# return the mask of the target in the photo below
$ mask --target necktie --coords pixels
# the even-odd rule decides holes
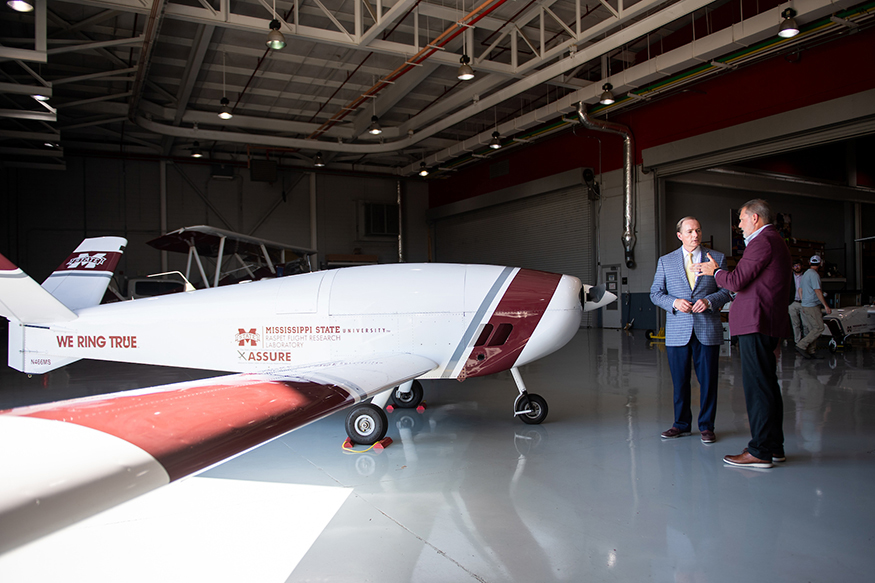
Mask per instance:
[[[695,286],[696,278],[697,274],[692,271],[692,262],[693,264],[692,252],[687,253],[686,269],[687,276],[690,286],[691,290],[693,290]]]

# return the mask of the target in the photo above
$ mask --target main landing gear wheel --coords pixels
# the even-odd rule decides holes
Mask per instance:
[[[514,409],[516,416],[520,418],[525,424],[539,424],[546,419],[548,412],[548,408],[546,400],[539,395],[527,393],[518,396],[514,404]]]
[[[418,380],[414,380],[410,391],[406,393],[402,393],[400,387],[395,389],[392,393],[392,400],[395,406],[399,408],[415,408],[419,406],[423,400],[424,392],[422,385]]]
[[[368,403],[355,406],[348,415],[346,421],[346,430],[349,437],[353,442],[362,445],[372,445],[384,438],[388,427],[388,419],[381,407]]]
[[[829,349],[830,353],[835,353],[837,350],[837,343],[835,339],[831,339],[829,342]]]

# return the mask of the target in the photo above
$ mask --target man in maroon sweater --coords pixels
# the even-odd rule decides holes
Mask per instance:
[[[774,216],[767,202],[761,199],[754,199],[744,204],[740,211],[739,227],[743,230],[746,247],[742,258],[732,272],[720,268],[715,260],[694,265],[694,269],[706,275],[713,275],[718,286],[737,293],[730,307],[729,322],[732,335],[737,337],[742,364],[742,377],[752,439],[742,454],[725,456],[723,461],[733,466],[768,468],[775,462],[785,462],[783,443],[783,403],[777,379],[775,350],[781,338],[789,337],[790,331],[786,305],[790,292],[790,281],[787,276],[791,265],[789,250],[785,242],[772,223]]]

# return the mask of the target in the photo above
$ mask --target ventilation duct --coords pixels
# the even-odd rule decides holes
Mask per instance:
[[[621,124],[593,119],[588,115],[585,104],[581,101],[578,105],[577,111],[582,124],[589,129],[619,134],[624,137],[623,182],[624,232],[622,236],[622,240],[625,251],[625,263],[627,268],[631,269],[635,268],[634,255],[634,250],[636,239],[634,232],[633,183],[632,171],[633,167],[633,151],[634,142],[631,129]]]

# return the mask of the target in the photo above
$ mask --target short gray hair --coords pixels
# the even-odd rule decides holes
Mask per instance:
[[[677,222],[676,229],[678,233],[680,233],[684,222],[689,220],[693,220],[697,222],[700,222],[693,216],[687,216],[682,218]]]
[[[739,212],[746,210],[750,213],[758,215],[763,220],[764,224],[772,224],[774,219],[774,214],[768,202],[763,199],[752,199],[742,206]]]

